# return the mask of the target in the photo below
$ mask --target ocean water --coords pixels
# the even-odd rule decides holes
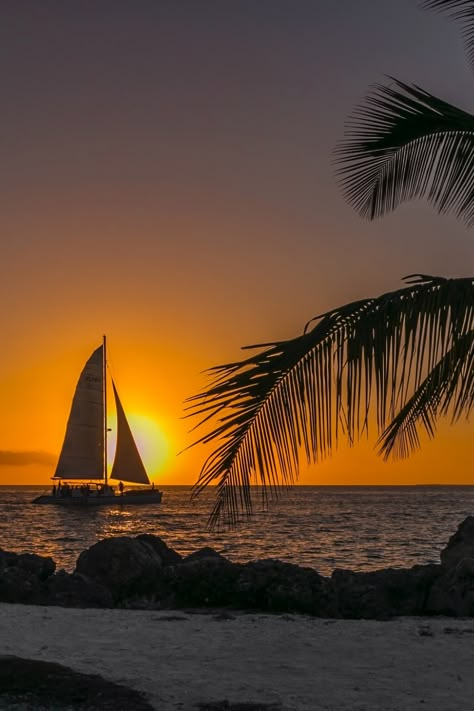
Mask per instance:
[[[474,487],[296,487],[286,494],[265,513],[257,511],[252,519],[233,531],[210,533],[206,526],[214,495],[211,489],[194,501],[190,499],[190,487],[163,487],[164,495],[162,504],[157,506],[113,507],[82,509],[32,505],[32,498],[45,491],[45,487],[4,487],[0,488],[0,548],[16,552],[32,552],[53,557],[58,567],[72,572],[79,553],[101,539],[113,536],[151,533],[162,537],[168,545],[184,555],[205,546],[211,546],[233,561],[242,562],[255,559],[274,558],[314,568],[327,576],[337,567],[361,571],[389,567],[405,567],[439,561],[440,552],[463,519],[474,512]]]

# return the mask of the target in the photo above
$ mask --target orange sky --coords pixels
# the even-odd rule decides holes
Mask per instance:
[[[206,450],[198,447],[178,455],[194,438],[189,432],[191,421],[183,418],[182,400],[204,382],[204,378],[192,370],[196,361],[179,347],[142,340],[131,342],[129,333],[124,339],[119,330],[116,338],[109,337],[109,352],[112,371],[149,474],[159,484],[191,484],[195,481]],[[9,404],[9,416],[2,420],[2,441],[8,444],[0,454],[0,483],[46,484],[54,472],[55,460],[60,448],[72,396],[79,371],[96,343],[90,348],[74,343],[71,335],[48,353],[41,347],[32,364],[33,344],[25,348],[24,356],[17,352],[15,366],[1,382],[4,401]],[[472,483],[472,426],[462,423],[452,426],[446,422],[441,424],[437,438],[431,442],[425,439],[423,448],[407,461],[385,463],[374,453],[375,433],[351,449],[343,445],[325,463],[309,468],[303,465],[299,484],[367,484]],[[113,410],[108,423],[114,431],[115,423]],[[19,461],[13,465],[11,452]],[[113,454],[113,441],[108,451]],[[21,461],[21,452],[28,463]]]
[[[295,336],[312,316],[346,302],[397,288],[403,275],[415,272],[469,276],[474,256],[473,233],[449,217],[440,218],[425,204],[409,206],[378,223],[364,223],[345,205],[334,180],[330,152],[342,135],[345,118],[370,85],[387,73],[418,83],[464,107],[472,81],[456,28],[438,16],[417,10],[414,0],[385,3],[374,0],[322,6],[305,0],[264,2],[134,3],[129,0],[71,5],[49,0],[0,1],[2,12],[0,70],[3,92],[5,144],[0,179],[2,349],[0,353],[0,483],[47,483],[54,470],[76,381],[84,362],[106,332],[113,371],[126,412],[156,421],[168,446],[165,461],[158,467],[156,451],[143,457],[154,480],[164,484],[195,483],[204,454],[199,448],[175,456],[193,441],[188,420],[183,420],[183,400],[205,386],[204,368],[239,357],[241,345]],[[473,483],[471,427],[443,426],[439,437],[406,462],[384,464],[372,451],[374,441],[334,455],[331,461],[302,473],[301,484]],[[149,431],[137,435],[145,442]]]

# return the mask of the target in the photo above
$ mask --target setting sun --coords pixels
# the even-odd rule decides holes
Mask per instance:
[[[148,416],[135,413],[133,412],[127,415],[130,427],[134,436],[135,441],[148,475],[152,479],[162,471],[169,463],[171,448],[169,438],[165,435],[163,427],[159,425],[156,420]],[[116,424],[114,415],[109,423],[109,432],[107,450],[108,455],[109,469],[111,468],[116,446]]]

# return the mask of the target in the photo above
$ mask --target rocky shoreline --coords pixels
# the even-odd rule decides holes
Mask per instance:
[[[0,550],[0,602],[84,608],[167,609],[235,609],[274,613],[301,613],[317,617],[347,619],[388,619],[400,616],[421,616],[444,615],[456,617],[474,617],[474,516],[469,516],[462,522],[441,553],[439,564],[418,565],[405,569],[388,568],[370,572],[356,572],[336,569],[330,577],[321,576],[316,570],[272,559],[238,563],[231,562],[211,548],[205,548],[183,557],[157,536],[145,534],[134,537],[116,537],[102,540],[80,554],[73,572],[57,571],[53,558],[26,553],[19,554]]]

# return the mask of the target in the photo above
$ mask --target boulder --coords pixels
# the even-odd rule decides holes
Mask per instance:
[[[204,547],[195,551],[182,559],[184,563],[191,562],[197,560],[207,559],[211,558],[222,561],[227,561],[227,559],[218,552],[210,547]]]
[[[334,606],[329,581],[313,569],[299,566],[272,559],[268,559],[248,563],[242,566],[239,577],[236,583],[233,605],[245,609],[256,609],[270,612],[303,613],[325,617],[332,616],[334,612]]]
[[[161,577],[163,568],[163,561],[155,546],[148,540],[141,537],[136,538],[126,537],[117,537],[102,540],[81,553],[77,561],[75,572],[99,583],[107,588],[111,593],[115,603],[119,603],[130,597],[146,595],[153,593]]]
[[[474,558],[463,558],[450,567],[443,566],[443,573],[434,583],[429,594],[426,607],[426,614],[436,614],[460,617],[474,616]]]
[[[109,608],[114,606],[114,602],[110,590],[100,583],[85,576],[79,573],[74,573],[70,574],[63,570],[61,570],[49,578],[43,586],[43,597],[42,604],[68,607],[89,608],[93,607],[100,608]]]
[[[18,567],[42,581],[46,579],[53,574],[56,568],[56,563],[52,558],[29,553],[23,553],[19,554],[4,552],[6,557],[5,560],[7,566],[12,565]]]
[[[165,541],[159,537],[152,534],[141,534],[136,537],[136,540],[143,541],[152,547],[155,552],[160,556],[163,566],[174,565],[180,563],[183,559],[181,555],[167,545]]]
[[[440,556],[442,566],[446,568],[452,568],[456,566],[458,562],[465,558],[474,558],[474,516],[468,516],[459,526],[456,532],[450,538],[446,546],[441,552]]]
[[[42,585],[54,573],[56,565],[52,558],[26,553],[18,554],[0,550],[0,601],[15,603],[38,603],[41,597]]]
[[[391,568],[368,572],[358,572],[336,569],[332,574],[331,579],[337,616],[343,618],[389,619],[395,616],[408,615],[420,615],[424,614],[428,597],[432,584],[441,574],[441,565],[419,565],[408,569],[395,569]]]
[[[168,590],[168,597],[162,601],[166,607],[216,607],[232,605],[235,598],[235,587],[241,566],[230,562],[221,556],[204,556],[185,561],[179,565],[165,569],[163,573],[163,582]],[[164,594],[163,587],[160,595]]]

